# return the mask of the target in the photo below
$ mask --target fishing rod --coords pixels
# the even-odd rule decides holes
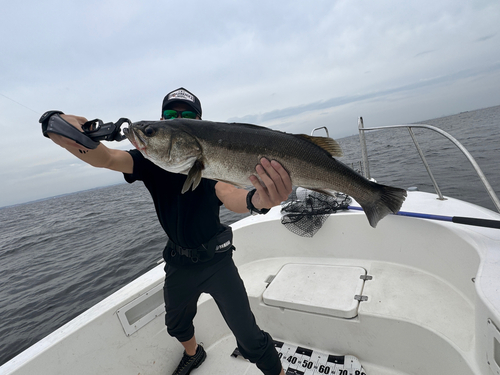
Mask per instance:
[[[456,216],[447,216],[430,214],[416,213],[414,212],[400,211],[394,215],[428,219],[433,220],[444,221],[467,225],[483,227],[491,228],[500,229],[500,220],[494,220],[477,218]],[[361,207],[352,206],[348,206],[348,209],[363,211]]]

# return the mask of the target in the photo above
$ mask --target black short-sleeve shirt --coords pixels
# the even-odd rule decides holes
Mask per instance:
[[[194,190],[190,190],[181,195],[181,190],[187,176],[182,174],[177,174],[166,171],[145,158],[138,150],[130,150],[129,152],[134,160],[133,174],[124,174],[125,180],[130,183],[139,180],[143,182],[152,196],[158,218],[167,235],[175,244],[187,248],[197,248],[225,228],[220,224],[219,210],[222,203],[218,198],[215,192],[215,185],[217,181],[206,179],[202,179],[199,186]]]

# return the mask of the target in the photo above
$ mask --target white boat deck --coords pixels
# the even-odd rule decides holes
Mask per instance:
[[[368,374],[388,374],[395,367],[400,369],[408,368],[405,363],[414,363],[414,355],[418,353],[429,363],[439,363],[439,356],[445,355],[444,351],[451,347],[467,356],[472,349],[474,341],[474,311],[472,303],[459,291],[444,280],[417,269],[385,262],[381,262],[326,258],[275,258],[253,262],[240,267],[240,273],[245,281],[246,288],[251,300],[252,308],[262,325],[276,338],[333,353],[355,355],[360,359]],[[369,300],[360,303],[358,314],[355,318],[346,319],[267,306],[262,302],[262,295],[266,287],[267,276],[276,274],[282,266],[289,263],[300,264],[310,264],[353,265],[363,267],[373,279],[365,281],[363,293]],[[452,373],[446,365],[440,371],[444,373]],[[425,349],[421,345],[422,341],[427,343]]]
[[[244,280],[254,313],[260,326],[271,333],[275,339],[337,355],[351,354],[359,358],[368,375],[399,375],[415,373],[400,370],[414,366],[414,354],[422,357],[422,369],[432,362],[434,373],[470,374],[471,370],[461,363],[462,371],[454,372],[445,363],[441,369],[436,366],[440,357],[458,351],[465,356],[470,356],[474,341],[474,308],[464,295],[442,280],[424,272],[390,263],[366,262],[362,265],[374,279],[365,282],[363,293],[369,300],[360,303],[358,316],[352,319],[336,318],[320,314],[302,312],[268,306],[262,302],[262,295],[266,289],[268,276],[276,274],[285,264],[345,264],[346,261],[321,258],[274,258],[257,261],[240,267],[240,273]],[[222,338],[206,346],[208,357],[204,364],[192,374],[200,375],[233,373],[256,375],[261,373],[254,365],[241,358],[235,358],[231,356],[237,345],[234,338],[228,330]],[[209,310],[216,309],[208,296],[202,296],[198,320],[204,315],[204,305]],[[205,333],[203,328],[197,330],[197,340],[204,342]],[[433,307],[429,308],[429,301],[433,301]],[[181,349],[179,345],[179,360],[181,356]],[[175,360],[170,367],[175,368]],[[445,352],[450,347],[450,353]]]

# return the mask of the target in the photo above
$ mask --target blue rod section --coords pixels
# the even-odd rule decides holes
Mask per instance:
[[[411,212],[403,211],[399,211],[396,215],[419,218],[434,220],[451,222],[468,225],[500,229],[500,221],[496,220],[483,219],[477,218],[468,217],[452,216],[447,216],[428,214]],[[348,206],[348,209],[363,211],[361,207],[352,206]]]

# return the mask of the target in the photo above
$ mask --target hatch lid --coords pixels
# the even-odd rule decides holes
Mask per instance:
[[[360,297],[362,293],[365,280],[366,271],[363,267],[352,266],[297,264],[290,263],[283,266],[263,293],[263,302],[268,305],[313,313],[323,314],[343,318],[352,318],[357,316]]]

